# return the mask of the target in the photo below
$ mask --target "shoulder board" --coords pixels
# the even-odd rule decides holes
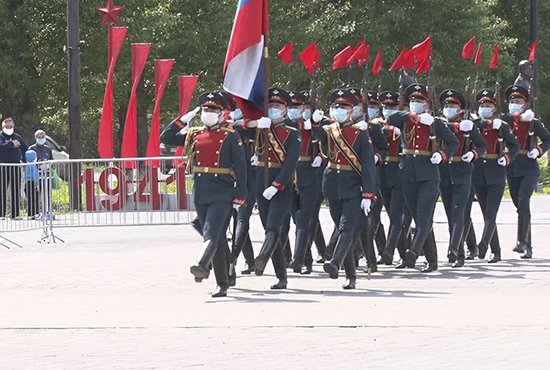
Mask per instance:
[[[296,128],[289,125],[284,124],[286,125],[284,127],[288,129],[290,131],[300,132],[300,130]]]
[[[449,123],[448,119],[446,117],[442,116],[438,116],[434,117],[434,118],[439,120],[445,123]]]
[[[375,118],[375,119],[369,122],[369,124],[381,125],[385,124],[386,121],[384,119],[380,118]]]
[[[367,131],[368,129],[368,127],[362,128],[358,126],[358,123],[355,124],[351,126],[351,127],[357,130],[362,131]]]
[[[205,131],[205,128],[203,127],[191,127],[188,132],[188,135],[191,135],[201,133]]]
[[[221,127],[221,131],[225,132],[229,132],[232,133],[237,131],[232,127],[227,127],[227,126],[225,127]]]

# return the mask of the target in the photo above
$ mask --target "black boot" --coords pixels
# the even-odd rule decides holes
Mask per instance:
[[[438,263],[437,248],[434,235],[432,230],[426,241],[423,248],[425,257],[427,261],[427,265],[420,271],[423,273],[428,273],[433,272],[438,270]]]
[[[456,262],[452,265],[452,268],[459,268],[464,266],[465,262],[465,256],[464,243],[461,243],[459,248]]]
[[[232,262],[229,266],[228,278],[228,282],[229,286],[235,286],[236,284],[236,273],[235,266]]]
[[[225,297],[227,296],[227,293],[228,287],[224,286],[217,286],[215,291],[212,293],[212,297],[214,298]]]
[[[485,259],[486,254],[488,249],[488,246],[486,242],[482,240],[479,244],[477,248],[478,248],[478,255],[479,259]]]
[[[493,252],[491,259],[487,262],[490,263],[496,263],[500,261],[501,261],[501,253],[499,252],[495,252],[494,254]]]
[[[394,253],[397,245],[398,247],[400,242],[402,231],[402,227],[392,224],[390,224],[387,241],[386,242],[386,247],[382,255],[382,260],[385,265],[392,265]]]
[[[275,272],[276,277],[278,278],[278,282],[275,285],[271,286],[271,289],[286,289],[287,285],[287,280],[286,261],[283,250],[281,245],[278,245],[274,252],[272,256],[272,261]]]
[[[254,254],[253,250],[252,243],[248,234],[247,232],[246,238],[242,247],[242,253],[245,258],[245,269],[241,271],[241,274],[250,274],[255,271],[254,258]],[[235,258],[234,261],[236,265],[237,260]]]
[[[255,259],[254,263],[255,267],[255,274],[258,276],[262,276],[268,261],[271,257],[277,247],[278,239],[279,239],[277,233],[273,231],[268,231],[266,234],[265,239],[259,254]]]
[[[351,248],[354,238],[351,231],[346,231],[339,234],[334,250],[334,252],[331,260],[324,263],[323,267],[324,271],[328,273],[331,279],[337,279],[338,277],[339,270],[342,265],[344,260]]]
[[[532,247],[527,247],[525,252],[526,253],[519,258],[523,259],[531,259],[532,257]]]
[[[296,232],[295,247],[293,257],[289,267],[296,273],[300,273],[303,265],[304,265],[304,259],[305,257],[308,238],[308,233],[306,229],[297,229]]]
[[[230,285],[229,276],[229,266],[228,261],[230,253],[227,243],[222,242],[217,249],[212,262],[212,266],[218,287],[227,289]]]
[[[323,263],[324,259],[323,257],[325,253],[326,249],[326,245],[323,233],[318,218],[312,223],[313,225],[310,231],[310,240],[307,246],[311,249],[312,242],[315,244],[319,258],[315,261],[318,263]]]
[[[212,262],[218,246],[211,240],[203,242],[203,248],[200,254],[199,260],[196,265],[190,266],[190,271],[195,277],[195,279],[207,279],[209,275],[209,267]]]
[[[198,216],[190,222],[192,226],[202,237],[202,225],[201,225],[199,217]]]
[[[339,236],[338,228],[334,227],[333,231],[329,240],[329,242],[326,247],[325,252],[323,256],[325,261],[329,261],[332,257],[333,252],[337,241]]]
[[[342,284],[342,288],[345,290],[351,290],[356,288],[356,277],[349,277],[351,278],[347,278],[343,286]]]
[[[356,271],[355,267],[354,254],[350,250],[344,261],[344,267],[346,275],[346,281],[344,285],[342,287],[346,290],[355,289],[356,279]]]

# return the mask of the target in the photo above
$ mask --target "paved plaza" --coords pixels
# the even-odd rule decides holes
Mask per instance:
[[[54,230],[66,243],[37,244],[41,231],[2,234],[24,247],[0,248],[0,369],[180,369],[184,368],[257,369],[544,369],[550,368],[550,196],[537,196],[532,199],[534,259],[522,261],[514,251],[516,213],[510,200],[503,201],[498,219],[503,261],[492,266],[481,260],[469,261],[464,269],[451,269],[445,258],[448,236],[443,207],[439,203],[434,220],[439,253],[440,271],[433,274],[420,274],[421,258],[415,270],[398,270],[382,265],[369,281],[361,269],[356,291],[343,291],[340,287],[344,279],[330,280],[317,264],[311,276],[300,276],[289,272],[289,290],[276,292],[268,289],[275,280],[271,263],[262,277],[238,275],[236,288],[230,289],[228,298],[212,299],[210,294],[216,286],[213,278],[196,284],[188,270],[198,254],[201,242],[191,226],[91,227],[58,228]],[[257,214],[253,219],[253,239],[256,252],[260,249],[263,234]],[[481,235],[482,219],[478,205],[474,204],[474,221],[477,235]],[[328,210],[323,209],[321,216],[326,238],[331,228]]]

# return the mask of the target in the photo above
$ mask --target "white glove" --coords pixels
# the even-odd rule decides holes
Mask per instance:
[[[473,159],[475,155],[474,154],[472,151],[469,151],[466,153],[461,157],[463,162],[470,163]]]
[[[311,130],[312,128],[311,120],[309,119],[305,121],[304,120],[304,124],[303,126],[304,130]]]
[[[535,115],[533,111],[530,108],[520,115],[520,117],[521,121],[525,122],[529,122],[532,121]]]
[[[460,131],[467,132],[471,131],[472,130],[474,125],[473,121],[469,120],[462,120],[460,123]]]
[[[507,165],[507,161],[505,157],[503,156],[501,157],[497,160],[497,162],[500,166],[504,166],[503,167]]]
[[[372,202],[370,199],[362,199],[361,202],[361,207],[363,210],[366,216],[368,216]]]
[[[395,137],[400,137],[401,135],[401,131],[398,127],[394,126],[394,133]]]
[[[426,125],[431,126],[434,121],[434,117],[428,113],[423,113],[419,115],[419,119],[420,123]]]
[[[316,123],[318,123],[323,119],[324,113],[322,110],[318,109],[317,109],[313,112],[312,117],[313,121]]]
[[[442,162],[442,155],[438,152],[434,152],[436,153],[433,153],[430,159],[430,162],[435,165],[437,165]]]
[[[234,203],[233,202],[232,206],[235,211],[239,211],[239,210],[241,206],[240,204]]]
[[[360,120],[362,121],[357,122],[354,126],[359,129],[361,130],[365,130],[368,129],[368,124],[364,120]]]
[[[276,187],[272,186],[271,186],[264,190],[263,194],[262,194],[265,199],[270,200],[272,199],[274,195],[278,192],[278,189]]]
[[[317,155],[319,156],[316,156],[311,164],[311,166],[317,168],[321,166],[323,161],[321,156]]]
[[[180,118],[179,120],[184,124],[188,124],[196,115],[199,112],[200,108],[201,107],[197,107],[191,111],[188,112],[181,117]]]
[[[501,126],[503,121],[501,119],[497,118],[493,120],[492,128],[496,130],[500,129]]]
[[[183,127],[179,132],[183,135],[187,134],[188,130],[189,132],[190,127],[187,125]]]
[[[375,154],[374,157],[374,163],[375,165],[378,164],[379,160],[380,160],[379,156]]]
[[[255,153],[250,159],[250,164],[253,166],[258,166],[259,162],[259,159],[257,155]]]
[[[532,159],[536,159],[538,158],[540,153],[538,149],[536,148],[533,149],[527,153],[527,157],[531,158]]]
[[[257,120],[257,127],[261,129],[266,129],[271,127],[271,119],[270,119],[266,117],[261,117],[261,118]]]

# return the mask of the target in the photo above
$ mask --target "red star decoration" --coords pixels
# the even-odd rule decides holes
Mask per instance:
[[[106,6],[102,7],[98,7],[97,10],[102,16],[101,26],[104,26],[108,24],[112,24],[119,25],[120,23],[118,17],[119,13],[125,9],[125,6],[118,6],[114,5],[113,0],[107,0]]]

